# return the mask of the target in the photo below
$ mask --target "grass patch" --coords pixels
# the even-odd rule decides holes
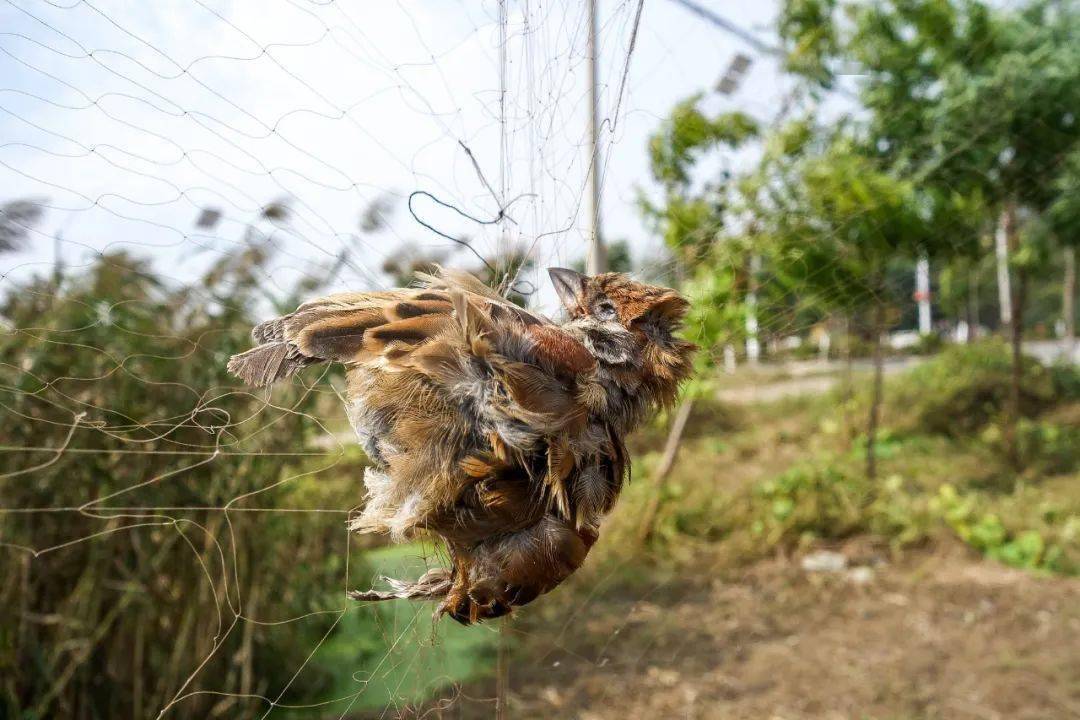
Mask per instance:
[[[624,559],[636,552],[634,520],[651,493],[659,493],[661,501],[650,549],[658,561],[698,562],[704,548],[718,556],[720,564],[742,564],[775,552],[788,552],[857,535],[872,535],[898,552],[913,544],[931,542],[944,535],[955,536],[983,554],[1010,566],[1074,575],[1080,571],[1080,374],[1075,368],[1047,368],[1029,360],[1024,367],[1025,417],[1018,426],[1024,466],[1018,473],[1003,459],[998,421],[1007,391],[1009,357],[1003,344],[954,347],[901,376],[888,379],[884,426],[876,444],[881,480],[870,484],[864,477],[865,436],[859,434],[864,420],[866,387],[742,408],[736,422],[704,422],[704,431],[687,435],[676,468],[662,488],[651,487],[648,476],[657,453],[646,454],[636,468],[639,482],[629,488],[606,531],[617,536],[611,554]],[[731,411],[699,399],[695,417],[728,418]],[[651,440],[638,440],[639,448],[656,448],[657,426]]]
[[[413,707],[452,686],[485,677],[493,668],[499,637],[497,623],[466,628],[450,621],[432,622],[434,604],[400,600],[358,605],[349,609],[311,661],[317,670],[330,677],[328,697],[352,698],[351,712]],[[361,585],[383,575],[400,578],[415,578],[434,563],[432,547],[420,542],[379,548],[364,552],[364,575],[357,580]],[[350,700],[334,706],[338,714]]]

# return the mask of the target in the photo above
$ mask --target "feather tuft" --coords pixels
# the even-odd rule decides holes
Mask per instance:
[[[295,346],[287,342],[272,342],[232,356],[227,365],[227,370],[247,384],[259,387],[267,386],[277,381],[291,376],[307,365],[319,360],[303,356]]]

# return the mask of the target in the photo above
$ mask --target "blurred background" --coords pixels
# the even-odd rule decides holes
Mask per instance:
[[[0,719],[85,718],[1068,718],[1080,716],[1080,353],[1076,342],[1076,257],[1080,234],[1080,6],[1073,0],[785,0],[737,4],[703,0],[396,2],[257,0],[4,0],[0,19]],[[365,459],[343,417],[340,369],[309,371],[285,386],[251,392],[223,372],[228,356],[247,347],[250,326],[320,293],[401,286],[435,263],[469,269],[537,311],[556,313],[545,267],[618,270],[677,287],[693,301],[684,335],[701,346],[697,373],[678,403],[630,439],[635,472],[587,565],[556,591],[504,620],[468,629],[432,620],[430,604],[354,604],[344,593],[445,562],[431,545],[348,535],[344,523],[362,505]]]

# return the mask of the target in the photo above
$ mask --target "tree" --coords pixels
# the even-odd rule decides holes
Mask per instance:
[[[642,212],[673,255],[678,275],[687,280],[686,290],[696,302],[687,323],[691,338],[706,350],[701,356],[707,360],[712,357],[711,348],[740,337],[745,329],[745,317],[741,306],[745,297],[747,249],[734,231],[722,237],[723,230],[736,225],[738,209],[733,201],[737,191],[732,173],[723,169],[717,177],[700,180],[697,165],[710,154],[737,149],[760,137],[758,122],[741,112],[722,113],[710,118],[700,108],[703,96],[699,93],[679,103],[650,139],[648,146],[653,177],[661,185],[663,196],[661,204],[641,196]],[[704,292],[709,298],[694,299],[694,292]]]
[[[792,166],[782,194],[774,196],[778,204],[770,219],[771,263],[787,283],[828,307],[852,315],[865,314],[873,345],[874,377],[867,424],[866,475],[876,477],[876,442],[883,388],[883,357],[882,338],[888,327],[889,309],[907,300],[888,279],[889,266],[900,259],[908,263],[921,255],[938,256],[945,254],[939,240],[943,234],[954,237],[970,234],[968,209],[958,197],[940,197],[933,188],[920,188],[913,181],[897,177],[859,138],[857,132],[845,129],[835,132],[823,151],[809,154]]]
[[[727,172],[699,187],[695,177],[696,164],[705,156],[723,149],[732,150],[757,137],[759,132],[758,124],[745,113],[723,113],[710,118],[699,108],[703,96],[698,94],[676,105],[671,114],[650,138],[648,147],[653,177],[662,186],[662,203],[655,203],[641,195],[641,209],[674,257],[676,276],[684,280],[683,289],[691,299],[691,310],[686,320],[687,335],[704,349],[697,357],[702,368],[711,366],[714,355],[711,350],[719,344],[732,341],[745,327],[745,293],[741,291],[740,275],[745,261],[745,252],[737,244],[722,242],[720,235],[726,221],[727,197],[733,192]],[[674,463],[692,406],[696,386],[691,385],[674,414],[664,452],[655,474],[653,495],[641,519],[639,537],[644,541],[651,532],[662,494],[662,486]]]
[[[0,204],[0,253],[20,249],[30,231],[43,217],[44,209],[40,201],[29,199],[16,199]]]
[[[1075,110],[1080,106],[1080,40],[1076,12],[1061,3],[1032,2],[1016,10],[997,10],[973,0],[882,0],[870,4],[844,3],[833,0],[788,0],[781,14],[781,30],[792,52],[789,65],[819,87],[830,87],[839,68],[863,78],[859,91],[868,150],[877,154],[894,177],[906,178],[921,187],[936,188],[939,195],[961,196],[969,206],[985,206],[984,234],[999,221],[1014,279],[1011,292],[1014,371],[1006,431],[1010,456],[1017,460],[1016,425],[1019,414],[1021,344],[1028,282],[1034,269],[1048,257],[1049,244],[1060,239],[1043,217],[1061,195],[1057,180],[1080,132]]]

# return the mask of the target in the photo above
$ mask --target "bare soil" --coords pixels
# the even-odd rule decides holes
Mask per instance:
[[[521,637],[508,664],[505,717],[592,720],[654,718],[794,719],[803,718],[966,718],[1009,719],[1080,718],[1080,580],[1039,576],[982,560],[960,546],[907,554],[899,564],[873,564],[875,551],[853,544],[839,549],[861,569],[835,573],[807,573],[795,559],[763,561],[724,579],[677,578],[643,591],[583,600],[561,623],[531,618],[507,626]],[[493,717],[494,684],[463,689],[444,711],[428,708],[437,717]]]

